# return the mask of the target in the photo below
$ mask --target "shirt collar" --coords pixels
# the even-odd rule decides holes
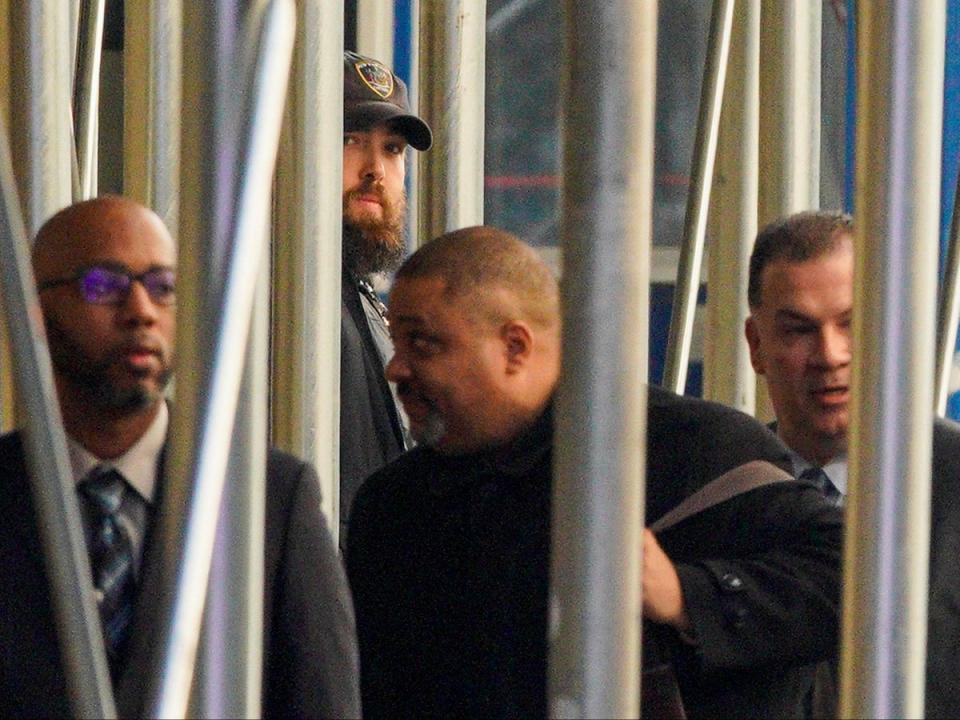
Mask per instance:
[[[847,493],[847,458],[846,453],[834,458],[821,468],[831,482],[844,498]],[[793,449],[789,448],[788,449],[793,465],[794,473],[794,477],[799,477],[801,473],[810,468],[818,467],[798,454]]]
[[[158,460],[166,438],[169,421],[169,413],[166,402],[162,402],[155,418],[144,434],[122,455],[107,462],[95,456],[68,435],[67,442],[69,457],[75,483],[80,483],[96,466],[106,466],[116,469],[147,503],[151,503],[155,495]]]

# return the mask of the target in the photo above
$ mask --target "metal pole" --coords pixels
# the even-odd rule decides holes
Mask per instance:
[[[17,79],[11,84],[11,148],[27,233],[30,238],[52,214],[70,204],[72,197],[71,168],[71,119],[70,107],[72,68],[70,53],[69,4],[58,0],[22,0],[10,3],[11,51],[10,77]]]
[[[389,66],[393,67],[394,47],[394,3],[381,0],[357,0],[357,35],[356,42],[357,52],[363,55],[377,59]]]
[[[343,0],[307,0],[299,3],[294,65],[279,156],[275,189],[273,295],[272,443],[314,464],[320,477],[324,513],[336,543],[339,532],[340,285],[341,277],[343,98]]]
[[[266,466],[268,346],[269,334],[269,276],[265,267],[258,283],[242,384],[230,452],[230,457],[217,531],[190,713],[190,717],[223,718],[260,718],[261,712],[263,642],[263,618]]]
[[[266,256],[263,230],[269,218],[271,188],[294,37],[295,8],[292,0],[270,0],[241,7],[226,3],[187,3],[184,7],[184,55],[194,59],[184,77],[185,107],[191,110],[184,118],[180,274],[184,294],[198,302],[179,306],[177,342],[180,366],[195,370],[178,376],[166,485],[170,507],[159,517],[157,541],[166,551],[157,615],[158,634],[147,670],[146,714],[153,717],[181,717],[186,713],[222,495],[260,261]]]
[[[179,216],[180,160],[182,38],[182,0],[142,0],[124,4],[124,56],[123,187],[126,195],[152,208],[165,223],[174,237],[178,237]]]
[[[756,382],[743,329],[748,312],[747,289],[749,258],[757,229],[759,127],[759,70],[760,0],[739,0],[735,6],[730,55],[730,71],[726,75],[725,96],[720,122],[713,203],[710,215],[713,244],[709,257],[707,312],[704,372],[705,397],[731,406],[750,414],[754,413]]]
[[[0,321],[0,432],[5,432],[15,428],[15,389],[9,335],[4,323]],[[0,115],[6,127],[10,127],[9,121],[10,93],[11,78],[9,72],[0,72]],[[0,23],[0,57],[10,58],[10,21]],[[0,0],[0,18],[9,18],[9,0]],[[4,315],[3,305],[0,301],[0,316]]]
[[[822,3],[808,0],[779,0],[762,4],[761,41],[761,136],[768,140],[761,145],[760,225],[785,215],[819,207],[820,123],[820,76]]]
[[[77,717],[112,717],[116,715],[97,607],[93,596],[91,574],[64,434],[42,322],[42,314],[29,260],[29,244],[17,194],[5,127],[0,124],[0,258],[0,282],[25,419],[24,441],[50,589],[71,709]]]
[[[420,152],[408,152],[407,160],[406,188],[408,193],[407,202],[407,248],[409,254],[415,251],[421,242],[418,234],[420,205]],[[408,99],[414,113],[419,115],[420,81],[419,62],[418,64],[420,41],[420,0],[410,0],[409,6],[410,38],[409,57],[411,57],[408,86]],[[429,238],[423,237],[424,242]]]
[[[434,148],[419,159],[419,239],[424,242],[445,232],[483,223],[484,180],[485,70],[485,0],[420,0],[419,105],[422,116],[433,129]]]
[[[561,223],[565,263],[563,281],[563,373],[557,402],[552,534],[549,693],[551,717],[635,717],[639,714],[641,543],[644,507],[648,291],[652,225],[654,125],[657,3],[653,0],[566,0],[563,6],[565,43],[562,80],[563,176]]]
[[[714,0],[709,33],[706,62],[702,86],[696,140],[693,155],[690,190],[688,194],[683,237],[665,359],[663,386],[681,395],[685,389],[694,319],[699,289],[718,133],[730,44],[734,4],[733,0]]]
[[[955,363],[958,322],[960,322],[960,203],[960,174],[958,174],[957,188],[955,192],[953,213],[945,262],[943,282],[941,286],[938,305],[935,406],[936,412],[940,417],[945,417],[950,390],[950,379]]]
[[[79,168],[80,196],[77,200],[94,197],[97,193],[97,179],[95,174],[97,149],[97,116],[99,109],[100,71],[105,10],[105,0],[84,0],[81,8],[77,47],[77,65],[73,95],[73,111],[77,157]]]
[[[946,11],[944,0],[891,0],[882,3],[862,2],[857,5],[857,103],[855,277],[853,400],[850,452],[850,481],[845,539],[840,712],[845,717],[921,717],[923,713],[930,512],[931,422],[936,271],[939,239],[939,204],[940,170]]]

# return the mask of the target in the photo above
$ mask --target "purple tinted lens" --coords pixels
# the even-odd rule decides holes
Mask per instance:
[[[96,304],[105,304],[117,302],[123,297],[129,288],[131,280],[127,275],[99,267],[94,267],[85,272],[81,277],[81,294],[86,302]]]
[[[146,272],[141,278],[143,284],[151,298],[158,303],[167,303],[172,301],[175,293],[175,273],[169,269],[157,269]]]

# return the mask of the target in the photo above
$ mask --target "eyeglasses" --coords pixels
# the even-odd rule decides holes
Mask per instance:
[[[134,274],[125,269],[97,265],[82,269],[72,276],[63,278],[44,281],[38,285],[38,292],[76,282],[81,296],[85,303],[103,305],[122,303],[130,293],[134,281],[139,281],[144,287],[152,301],[159,305],[171,305],[175,300],[175,271],[169,268],[152,268],[140,274]]]

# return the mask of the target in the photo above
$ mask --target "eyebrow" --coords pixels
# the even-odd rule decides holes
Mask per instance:
[[[780,308],[775,313],[775,320],[790,320],[808,323],[818,324],[819,320],[794,309],[786,308]],[[837,315],[840,317],[852,315],[852,308]]]

